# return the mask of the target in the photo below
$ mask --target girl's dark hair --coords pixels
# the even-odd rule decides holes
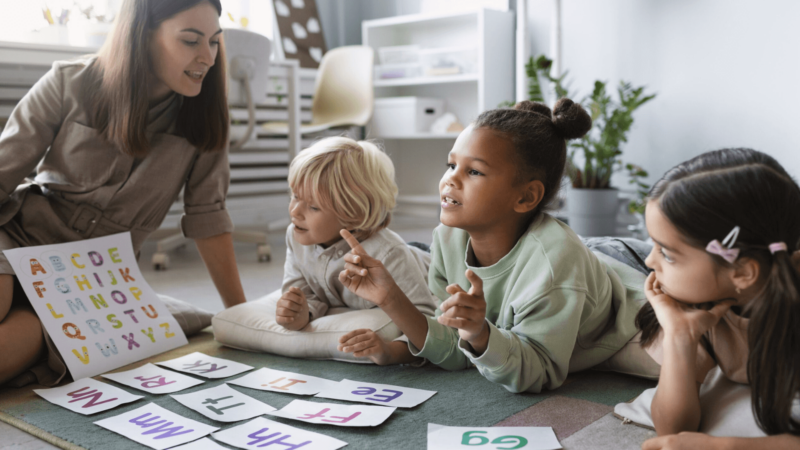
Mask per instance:
[[[739,258],[749,258],[759,263],[761,279],[765,281],[765,288],[744,308],[744,315],[749,317],[748,332],[749,351],[748,376],[752,391],[752,407],[759,426],[769,434],[800,434],[800,423],[791,417],[792,404],[800,391],[800,359],[796,356],[800,346],[800,278],[792,263],[791,255],[800,245],[800,187],[774,158],[754,150],[737,148],[708,152],[672,168],[652,187],[648,200],[656,201],[664,215],[679,231],[687,243],[697,248],[703,248],[714,239],[721,241],[736,225],[741,228],[734,247],[740,249]],[[650,303],[643,306],[636,318],[636,326],[642,330],[642,346],[650,345],[660,328]],[[767,246],[777,242],[785,242],[789,250],[771,253]],[[731,266],[722,257],[708,253],[720,266]]]
[[[566,144],[565,140],[579,138],[585,135],[591,127],[591,118],[580,105],[567,98],[562,98],[555,103],[553,111],[543,103],[524,101],[517,103],[513,109],[497,109],[484,112],[477,119],[473,127],[491,129],[508,137],[512,143],[517,157],[519,170],[518,181],[523,182],[539,180],[544,184],[545,194],[533,214],[531,221],[543,210],[547,209],[559,190],[564,173],[566,161]]]
[[[221,14],[220,0],[125,0],[115,22],[114,28],[89,70],[89,81],[84,87],[84,93],[89,105],[89,116],[92,124],[106,140],[128,155],[143,157],[149,152],[150,146],[146,133],[149,106],[148,91],[148,79],[152,66],[149,47],[151,33],[165,20],[202,2],[208,2]],[[184,97],[176,121],[177,133],[202,151],[223,150],[228,144],[228,110],[227,106],[225,54],[223,42],[220,42],[214,65],[210,68],[205,77],[200,94],[194,97]]]

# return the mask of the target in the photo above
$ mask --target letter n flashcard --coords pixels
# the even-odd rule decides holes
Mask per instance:
[[[427,450],[453,450],[471,448],[490,450],[515,449],[526,450],[555,450],[563,448],[558,441],[556,436],[551,427],[452,427],[428,423]]]
[[[214,433],[212,437],[221,442],[243,449],[259,449],[263,448],[281,450],[295,449],[336,450],[347,445],[347,443],[329,436],[292,427],[288,425],[263,418],[256,418],[249,422]]]
[[[213,420],[224,422],[234,422],[253,418],[275,410],[275,408],[237,391],[223,383],[215,387],[187,394],[171,395],[175,400],[187,407],[192,409]]]
[[[95,422],[96,425],[100,426],[146,446],[159,450],[172,447],[199,439],[219,429],[181,416],[153,403],[149,403],[143,407],[115,416]]]
[[[138,400],[144,397],[131,394],[123,390],[105,383],[89,378],[84,378],[63,386],[50,389],[41,389],[33,390],[40,396],[52,403],[78,413],[88,415],[108,410],[120,405]]]
[[[326,390],[316,395],[316,397],[374,404],[404,408],[412,408],[431,398],[437,392],[405,387],[355,381],[344,379],[334,389]]]
[[[228,381],[228,383],[253,389],[301,395],[313,395],[323,391],[334,389],[338,384],[338,382],[326,379],[295,373],[276,370],[266,368],[262,368],[244,376],[234,380]]]
[[[198,380],[148,363],[140,367],[129,371],[103,374],[103,377],[124,385],[154,394],[164,394],[176,392],[204,383],[203,381]]]
[[[253,367],[248,365],[224,359],[209,356],[199,352],[196,352],[185,356],[170,360],[156,363],[161,366],[170,368],[174,370],[212,379],[224,378],[237,375],[253,369]]]

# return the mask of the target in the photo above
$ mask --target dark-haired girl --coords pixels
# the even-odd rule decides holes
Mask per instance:
[[[645,263],[654,270],[647,279],[645,289],[649,303],[640,312],[636,323],[642,328],[642,343],[661,366],[659,384],[651,406],[652,420],[659,435],[669,435],[645,442],[644,449],[675,448],[800,448],[800,420],[800,330],[800,278],[791,258],[800,244],[800,187],[771,156],[750,149],[727,149],[703,154],[669,170],[650,192],[646,213],[647,229],[655,244]],[[716,438],[693,432],[698,430],[701,420],[699,385],[716,365],[729,380],[751,386],[753,411],[758,424],[769,438]]]
[[[561,185],[566,159],[566,139],[578,138],[588,132],[592,121],[585,111],[567,98],[557,101],[553,112],[542,103],[523,102],[512,109],[491,110],[484,113],[458,137],[448,157],[447,168],[439,184],[442,224],[434,230],[429,286],[439,303],[435,319],[423,316],[397,287],[381,263],[365,253],[355,241],[349,240],[354,250],[345,258],[348,262],[339,279],[354,293],[379,305],[408,337],[410,352],[449,370],[464,369],[474,364],[483,376],[513,392],[538,392],[559,387],[570,372],[598,365],[624,346],[636,334],[634,319],[644,292],[626,286],[608,264],[591,252],[568,226],[544,212]],[[357,354],[378,350],[354,339],[341,344],[340,349]]]
[[[219,24],[220,0],[125,0],[111,36],[98,55],[71,62],[56,62],[17,105],[0,137],[0,249],[62,243],[130,231],[136,253],[149,234],[158,228],[183,187],[185,211],[181,224],[184,235],[194,239],[226,307],[245,301],[236,265],[231,237],[232,224],[224,204],[230,175],[227,156],[228,118],[225,85],[225,61]],[[16,282],[9,261],[0,254],[0,384],[18,375],[37,361],[47,349],[41,325]],[[49,361],[55,377],[39,377],[40,383],[51,384],[63,378],[67,368],[53,350]],[[24,180],[35,169],[35,180]]]

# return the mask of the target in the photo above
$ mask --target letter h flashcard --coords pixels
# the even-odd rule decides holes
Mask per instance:
[[[292,427],[288,425],[259,417],[249,422],[214,433],[212,437],[219,441],[239,448],[248,449],[283,450],[336,450],[347,445],[347,443],[331,437],[317,433]]]

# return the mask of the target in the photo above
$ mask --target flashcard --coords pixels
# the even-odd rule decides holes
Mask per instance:
[[[183,445],[177,447],[173,447],[169,450],[228,450],[228,448],[220,445],[208,438],[203,438],[193,442]]]
[[[154,394],[164,394],[176,392],[204,383],[204,381],[199,380],[158,367],[150,363],[129,371],[103,374],[103,377],[122,384],[147,392]]]
[[[300,395],[313,395],[325,390],[329,390],[335,387],[339,383],[331,380],[300,374],[264,368],[263,368],[237,379],[228,382],[228,383],[254,389],[286,393]]]
[[[319,393],[315,397],[376,404],[405,408],[412,408],[431,398],[437,392],[404,387],[356,381],[344,379],[332,388]]]
[[[131,243],[130,232],[61,244],[18,248],[3,251],[45,329],[51,337],[74,379],[92,377],[187,344],[187,340],[179,325],[163,303],[145,281],[139,269]]]
[[[78,413],[88,415],[111,409],[119,405],[135,401],[144,397],[131,394],[126,391],[90,378],[84,378],[63,386],[49,389],[35,389],[35,393],[52,403]]]
[[[171,395],[175,400],[187,407],[194,410],[211,419],[223,422],[234,422],[253,418],[277,409],[237,391],[224,384],[215,387],[187,394]]]
[[[428,423],[427,450],[460,450],[468,448],[475,448],[480,450],[511,449],[536,450],[553,450],[562,448],[557,439],[551,427],[452,427]]]
[[[171,360],[155,363],[158,365],[170,368],[178,371],[213,379],[223,378],[233,376],[253,369],[253,367],[248,365],[224,359],[209,356],[199,352],[196,352],[185,356]]]
[[[347,405],[327,403],[319,403],[301,400],[294,400],[280,410],[267,413],[269,415],[312,423],[353,427],[376,426],[384,422],[397,408],[389,407],[358,405]]]
[[[259,417],[241,425],[223,430],[212,435],[216,439],[227,444],[244,449],[265,448],[279,450],[289,450],[301,448],[306,448],[316,450],[335,450],[347,445],[347,443],[325,435],[292,427],[284,424]]]
[[[95,422],[96,425],[100,426],[146,446],[159,450],[168,448],[199,439],[219,429],[181,416],[171,412],[153,403],[149,403],[143,407],[112,417]]]

